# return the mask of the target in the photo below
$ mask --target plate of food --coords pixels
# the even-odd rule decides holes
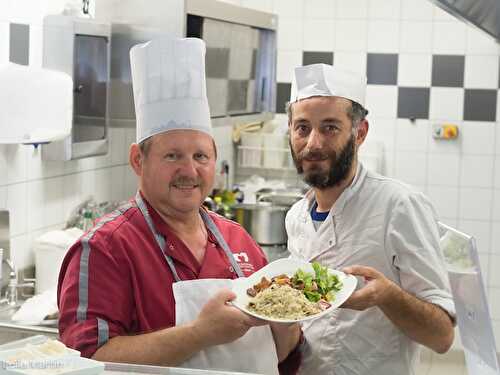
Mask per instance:
[[[238,279],[232,291],[238,296],[232,301],[233,305],[248,314],[261,319],[274,322],[291,323],[318,318],[329,313],[344,303],[355,290],[357,282],[355,277],[336,270],[329,269],[316,262],[310,263],[296,259],[287,258],[274,261],[253,274],[247,278]]]

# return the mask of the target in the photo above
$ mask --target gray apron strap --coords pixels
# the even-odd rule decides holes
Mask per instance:
[[[176,282],[181,280],[176,271],[175,266],[171,257],[167,255],[165,251],[166,241],[164,237],[157,231],[154,225],[151,217],[149,213],[146,205],[139,192],[139,190],[136,194],[135,199],[139,208],[147,223],[149,228],[162,252],[163,255],[166,260],[169,267],[174,277]]]
[[[135,200],[148,225],[148,226],[161,250],[174,277],[176,282],[181,280],[176,271],[173,259],[168,255],[167,255],[165,250],[166,242],[165,238],[156,230],[146,205],[138,190]],[[208,230],[212,233],[223,250],[230,263],[238,277],[245,277],[234,257],[226,242],[218,228],[205,210],[201,209],[200,213],[205,224]]]
[[[242,277],[246,276],[242,272],[240,267],[236,261],[227,243],[220,232],[218,228],[210,216],[205,210],[201,209],[200,212],[205,224],[211,233],[213,234],[217,241],[224,251],[238,277]]]

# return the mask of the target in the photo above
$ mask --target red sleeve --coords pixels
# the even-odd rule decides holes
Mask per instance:
[[[81,242],[76,243],[70,250],[64,261],[59,278],[58,292],[59,322],[59,334],[62,341],[68,346],[81,352],[83,357],[91,357],[99,347],[106,343],[112,337],[125,334],[131,328],[133,313],[133,296],[128,267],[123,265],[121,261],[112,256],[107,244],[102,241],[92,239],[89,243],[88,253],[88,267],[85,263],[85,252]]]

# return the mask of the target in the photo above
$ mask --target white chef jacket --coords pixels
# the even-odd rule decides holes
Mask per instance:
[[[359,163],[356,175],[352,183],[339,197],[321,226],[315,231],[310,212],[315,197],[312,190],[291,208],[286,217],[286,228],[288,236],[288,248],[292,256],[307,261],[317,261],[330,268],[337,269],[356,264],[374,268],[408,292],[423,300],[440,306],[454,318],[455,312],[442,253],[440,249],[436,214],[428,199],[405,184],[369,171]],[[302,374],[371,375],[403,375],[415,373],[415,364],[419,357],[419,345],[404,335],[376,306],[363,311],[340,308],[321,318],[305,322],[303,328],[307,344],[304,348]],[[358,289],[364,285],[363,279],[358,277]]]

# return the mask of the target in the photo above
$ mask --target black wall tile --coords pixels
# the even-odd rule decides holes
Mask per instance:
[[[229,49],[225,48],[206,48],[206,72],[207,78],[228,78],[229,66]]]
[[[290,98],[291,90],[291,83],[284,83],[278,82],[277,85],[276,111],[276,113],[286,113],[286,103],[289,102]]]
[[[489,121],[493,122],[496,121],[497,94],[498,90],[479,89],[465,89],[464,100],[464,120],[469,121]]]
[[[303,53],[303,57],[302,64],[304,65],[308,65],[312,64],[321,63],[332,65],[333,65],[334,56],[333,52],[322,52],[308,51],[304,51]]]
[[[430,88],[412,87],[398,87],[398,118],[423,119],[429,119]]]
[[[395,85],[397,85],[398,67],[398,54],[378,54],[368,53],[367,58],[367,74],[368,84]]]
[[[9,58],[9,62],[15,63],[23,65],[29,65],[29,36],[30,30],[29,25],[24,24],[10,23],[10,37]]]
[[[447,87],[464,87],[464,78],[465,56],[461,55],[433,55],[432,68],[432,86]]]

